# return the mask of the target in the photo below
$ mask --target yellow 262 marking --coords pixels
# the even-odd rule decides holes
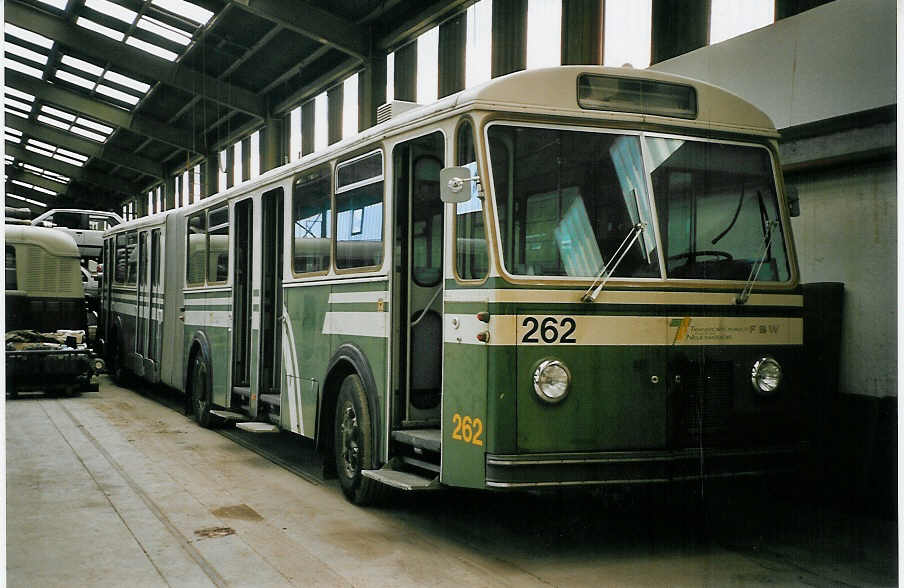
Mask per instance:
[[[483,446],[483,440],[480,438],[483,432],[483,424],[480,418],[473,418],[469,416],[462,417],[458,412],[452,415],[452,422],[454,426],[452,437],[454,440],[458,440],[478,446]]]

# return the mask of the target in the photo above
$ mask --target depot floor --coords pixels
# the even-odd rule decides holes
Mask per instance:
[[[26,397],[6,401],[7,581],[9,586],[484,586],[637,586],[818,585],[892,586],[897,584],[897,530],[894,522],[856,516],[825,501],[816,504],[771,494],[766,486],[754,483],[706,488],[702,509],[696,510],[676,491],[534,495],[452,491],[396,496],[384,507],[360,509],[346,502],[334,481],[321,479],[310,443],[286,434],[268,438],[251,449],[214,431],[202,429],[159,398],[120,388],[102,377],[100,391],[71,398]]]

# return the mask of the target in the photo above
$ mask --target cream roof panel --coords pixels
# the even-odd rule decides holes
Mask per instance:
[[[24,225],[5,225],[5,242],[10,245],[21,244],[30,244],[38,246],[56,256],[79,258],[79,253],[76,243],[72,236],[65,232],[57,229]]]

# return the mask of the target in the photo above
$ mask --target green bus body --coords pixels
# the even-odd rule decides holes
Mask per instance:
[[[801,445],[803,306],[772,126],[767,117],[735,96],[698,82],[650,72],[576,66],[514,73],[413,112],[190,206],[117,226],[105,236],[104,334],[112,367],[183,391],[202,424],[221,408],[308,437],[350,471],[345,494],[363,504],[374,495],[363,490],[379,482],[411,489],[443,485],[488,489],[623,483],[646,483],[771,472],[790,468]],[[440,202],[439,169],[463,164],[480,179],[466,204]],[[550,400],[537,390],[538,370],[555,361],[569,376],[564,397]],[[777,389],[763,391],[751,371],[766,357],[782,367]],[[647,94],[660,88],[664,101],[605,93],[611,80],[635,83]],[[699,246],[708,216],[718,216],[720,246]],[[621,235],[633,236],[625,262],[608,260]],[[361,383],[366,405],[342,403],[354,395],[348,376]],[[601,164],[583,165],[579,151],[592,144]],[[588,194],[609,180],[605,207]],[[739,196],[724,170],[740,168]],[[724,167],[720,174],[696,167],[704,160]],[[602,258],[609,261],[607,275],[596,276]],[[689,252],[676,249],[689,238]]]

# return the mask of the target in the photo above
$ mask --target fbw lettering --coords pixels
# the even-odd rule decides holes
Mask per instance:
[[[748,328],[750,333],[769,334],[778,334],[780,330],[780,325],[776,324],[761,324],[759,325],[752,325]]]

